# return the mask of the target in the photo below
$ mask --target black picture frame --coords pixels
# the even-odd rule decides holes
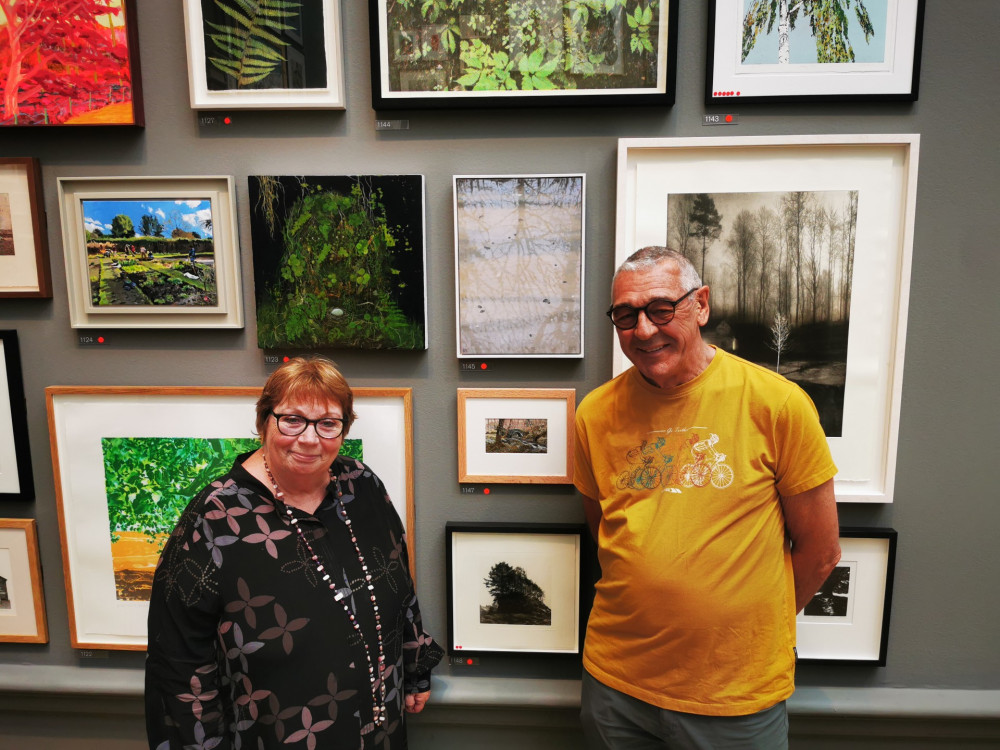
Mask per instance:
[[[563,54],[568,55],[551,71],[541,73],[549,84],[547,76],[570,65],[568,76],[573,83],[591,76],[602,82],[614,76],[622,76],[638,67],[633,55],[642,55],[642,27],[633,28],[626,17],[657,5],[659,11],[647,25],[656,24],[656,34],[645,32],[646,49],[656,55],[651,68],[654,79],[652,83],[618,87],[573,88],[565,87],[537,88],[526,84],[524,70],[532,66],[543,68],[555,60],[536,60],[523,66],[518,60],[526,50],[486,50],[483,59],[495,60],[494,54],[502,51],[508,64],[501,76],[507,78],[514,89],[477,90],[474,83],[461,84],[458,80],[472,74],[472,64],[460,70],[462,40],[473,44],[479,39],[474,13],[430,17],[434,11],[416,3],[410,17],[392,29],[385,0],[369,0],[371,51],[372,103],[374,110],[477,108],[631,106],[673,106],[675,95],[678,0],[659,0],[655,3],[628,0],[608,14],[609,18],[597,22],[595,14],[574,22],[600,25],[602,38],[612,37],[612,51],[591,56],[583,46],[596,44],[591,35],[586,42],[566,40]],[[575,67],[573,55],[588,55]],[[638,72],[632,80],[645,81],[645,74]],[[614,54],[615,64],[607,63],[608,54]],[[542,0],[537,0],[541,12]]]
[[[902,0],[893,7],[897,12],[896,18],[886,18],[882,29],[883,41],[890,30],[894,42],[883,47],[892,52],[892,60],[866,64],[850,62],[844,65],[855,65],[856,69],[845,76],[843,68],[827,71],[809,70],[807,65],[797,65],[785,74],[774,70],[778,65],[762,66],[761,71],[751,72],[740,58],[742,39],[733,35],[742,32],[742,26],[731,15],[739,0],[708,0],[705,95],[706,105],[763,104],[816,102],[820,103],[880,101],[912,102],[918,99],[925,0]],[[769,32],[777,37],[779,27],[776,21]],[[805,29],[808,25],[804,15],[798,21]],[[855,17],[856,8],[852,7],[847,16]]]
[[[852,664],[884,667],[887,662],[888,641],[898,533],[890,528],[840,527],[841,560],[814,598],[797,617],[797,662],[803,664]]]
[[[448,651],[451,656],[478,658],[483,656],[580,657],[592,590],[588,575],[590,555],[584,524],[483,522],[479,523],[447,522],[446,527],[446,550]],[[506,584],[513,591],[505,604],[488,590],[487,578],[493,578],[497,584]],[[491,596],[493,604],[483,604]]]
[[[9,423],[10,433],[0,436],[0,447],[4,444],[12,445],[16,477],[7,477],[0,469],[0,501],[18,500],[22,501],[35,499],[35,492],[28,436],[27,410],[22,375],[20,354],[16,330],[0,330],[0,347],[2,353],[6,383],[1,384],[6,393],[6,404],[9,409],[9,416],[0,412],[0,431]],[[0,393],[0,406],[4,405],[4,401]]]

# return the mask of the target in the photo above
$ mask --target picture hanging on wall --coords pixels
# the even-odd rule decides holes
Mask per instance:
[[[288,2],[284,0],[265,0],[249,3],[238,0],[184,0],[184,10],[191,106],[195,109],[343,109],[345,105],[344,74],[340,0],[313,0],[309,2]]]
[[[137,177],[63,178],[58,179],[71,325],[75,328],[243,328],[242,294],[233,179],[222,176],[192,177]]]
[[[584,174],[517,176],[454,176],[457,341],[458,357],[578,358],[583,356],[583,288],[585,233],[585,178]]]
[[[608,0],[567,3],[557,0],[435,0],[423,3],[369,0],[372,52],[373,105],[375,109],[527,106],[672,105],[674,100],[677,0]]]
[[[67,3],[62,0],[20,0],[0,4],[4,32],[0,36],[0,126],[119,125],[144,125],[135,0],[101,0],[97,2]]]
[[[458,392],[458,442],[459,482],[476,482],[514,484],[571,484],[573,472],[573,440],[576,399],[574,389],[531,388],[496,388],[482,389],[460,388]]]
[[[582,554],[583,525],[533,523],[527,524],[492,523],[470,524],[449,522],[446,526],[447,609],[449,628],[449,650],[450,654],[473,657],[486,654],[577,655],[581,649],[584,618],[581,604],[583,559]]]
[[[29,643],[48,643],[48,635],[43,592],[40,559],[38,548],[36,522],[32,519],[20,519],[0,518],[0,642]]]
[[[850,663],[885,666],[886,662],[897,538],[897,531],[881,528],[842,528],[840,534],[841,560],[813,598],[796,618],[798,662],[835,663]]]
[[[28,437],[28,426],[25,393],[23,385],[17,330],[0,330],[0,500],[31,500],[35,498],[33,475]]]
[[[639,247],[664,244],[685,253],[710,289],[711,316],[701,335],[707,342],[773,370],[801,386],[815,402],[839,472],[835,480],[837,499],[852,502],[892,502],[912,246],[919,137],[913,134],[719,138],[621,139],[619,149],[616,266]],[[616,342],[613,352],[614,375],[624,371],[629,364]]]
[[[104,387],[50,386],[46,394],[72,642],[75,648],[142,650],[146,644],[146,619],[153,573],[161,551],[180,514],[197,491],[228,471],[239,454],[259,447],[253,430],[260,388],[192,387]],[[412,404],[410,388],[353,388],[357,417],[340,453],[364,461],[382,480],[407,533],[411,574],[414,570],[412,435]]]
[[[839,0],[832,2],[777,3],[770,0],[710,0],[707,56],[706,103],[745,102],[775,103],[779,102],[879,100],[914,101],[918,96],[921,43],[925,1],[921,0]]]
[[[37,158],[0,158],[0,298],[52,298],[51,282],[41,168]]]
[[[389,349],[422,350],[427,348],[425,281],[424,177],[420,175],[364,175],[360,176],[249,176],[249,185],[258,341],[260,349]]]

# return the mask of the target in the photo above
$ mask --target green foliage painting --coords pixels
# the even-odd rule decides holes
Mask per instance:
[[[657,65],[664,50],[660,50],[662,0],[395,0],[383,4],[389,45],[389,88],[394,91],[526,91],[648,89],[657,86]]]
[[[322,88],[326,87],[326,63],[324,39],[323,3],[319,0],[201,0],[206,56],[205,65],[209,90],[283,89]]]
[[[423,254],[423,178],[417,174],[404,176],[250,177],[251,228],[257,309],[258,344],[262,349],[295,348],[426,349]]]

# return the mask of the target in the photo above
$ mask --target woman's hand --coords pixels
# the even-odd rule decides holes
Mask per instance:
[[[404,699],[405,708],[406,712],[413,713],[418,713],[422,711],[430,696],[430,691],[413,694],[407,694]]]

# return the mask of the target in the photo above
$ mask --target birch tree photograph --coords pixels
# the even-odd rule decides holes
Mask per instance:
[[[702,333],[708,342],[775,371],[800,385],[816,404],[826,435],[838,438],[842,433],[848,338],[858,207],[858,191],[832,191],[672,194],[667,197],[667,243],[690,259],[706,284],[711,287],[711,318]]]

